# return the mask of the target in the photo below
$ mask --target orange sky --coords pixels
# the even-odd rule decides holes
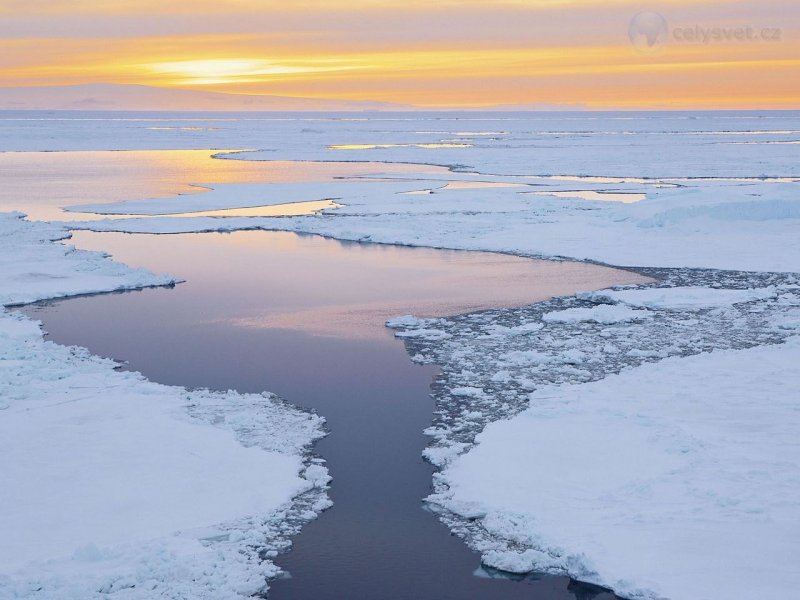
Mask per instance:
[[[0,0],[0,86],[31,86],[105,82],[133,83],[224,92],[388,101],[433,106],[468,106],[498,104],[567,104],[591,107],[670,108],[800,108],[800,4],[795,0],[703,1],[669,0],[647,7],[663,16],[668,27],[653,52],[636,50],[627,35],[631,19],[644,7],[636,0],[503,0],[487,1],[283,0]],[[720,40],[685,41],[684,30],[719,30]],[[734,39],[735,28],[751,28],[755,39]]]

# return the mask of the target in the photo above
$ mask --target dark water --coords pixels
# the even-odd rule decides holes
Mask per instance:
[[[474,291],[489,274],[512,290],[523,269],[530,277],[531,296],[547,295],[559,278],[559,268],[520,259],[499,260],[496,255],[340,243],[315,237],[259,232],[245,232],[229,235],[134,236],[118,234],[79,234],[80,247],[107,250],[122,261],[184,276],[188,281],[173,288],[83,297],[25,309],[28,314],[43,321],[52,341],[83,346],[98,354],[126,361],[129,367],[160,383],[248,392],[273,391],[295,404],[316,410],[326,418],[331,434],[317,444],[316,451],[327,460],[333,479],[330,495],[335,505],[297,535],[292,551],[275,560],[292,575],[271,584],[270,598],[314,600],[337,599],[611,599],[611,593],[561,577],[513,580],[482,570],[479,558],[423,507],[422,500],[430,491],[432,467],[420,458],[428,439],[421,433],[430,423],[433,407],[428,388],[438,369],[411,363],[402,345],[379,322],[398,308],[398,289],[415,290],[423,313],[440,305],[452,310],[463,299],[474,308]],[[571,282],[575,290],[602,287],[631,275],[587,264],[585,272]],[[503,285],[484,301],[503,303]]]

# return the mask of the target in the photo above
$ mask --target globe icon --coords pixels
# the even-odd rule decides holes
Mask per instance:
[[[634,16],[630,21],[628,31],[629,38],[634,48],[639,52],[646,54],[653,54],[661,52],[668,36],[668,28],[666,20],[663,16],[658,13],[651,11],[641,11]]]

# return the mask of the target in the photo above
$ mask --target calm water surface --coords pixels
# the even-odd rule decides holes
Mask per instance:
[[[0,211],[18,211],[26,213],[31,220],[93,220],[107,217],[90,213],[66,212],[61,209],[72,205],[118,202],[129,200],[169,198],[185,194],[189,211],[193,195],[207,192],[202,186],[229,184],[328,182],[337,178],[377,173],[446,173],[446,169],[414,165],[377,163],[218,160],[211,157],[224,150],[201,150],[72,151],[68,152],[0,152],[0,172],[3,184],[0,188]],[[274,208],[257,213],[246,211],[248,216],[259,214],[266,216],[301,214],[305,211],[287,210],[284,204],[283,210]],[[229,212],[226,216],[237,216]]]
[[[631,273],[590,265],[537,261],[486,253],[445,251],[347,243],[297,234],[261,232],[152,236],[80,232],[73,241],[81,248],[106,250],[123,262],[186,278],[178,287],[77,298],[25,309],[31,316],[43,320],[51,340],[84,346],[94,353],[127,361],[127,366],[160,383],[246,392],[273,391],[294,404],[316,410],[326,418],[331,433],[315,447],[331,468],[333,507],[303,529],[290,552],[276,560],[291,576],[272,583],[270,597],[308,600],[343,599],[611,599],[610,593],[558,577],[519,580],[495,578],[480,568],[480,559],[423,507],[422,499],[430,492],[432,469],[420,456],[428,440],[421,432],[430,424],[433,408],[429,387],[438,369],[411,363],[401,343],[382,324],[386,318],[400,314],[433,315],[524,304],[551,296],[641,280]]]

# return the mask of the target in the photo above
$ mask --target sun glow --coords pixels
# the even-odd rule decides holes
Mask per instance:
[[[267,60],[251,58],[252,59],[208,59],[159,62],[142,65],[156,75],[169,77],[173,83],[193,85],[228,83],[248,83],[268,80],[277,76],[318,73],[351,70],[359,67],[350,65],[335,65],[322,62],[315,64],[282,64]]]
[[[74,2],[5,0],[0,10],[0,85],[17,87],[109,83],[197,89],[234,94],[379,101],[435,107],[488,106],[498,104],[601,108],[792,108],[800,95],[800,17],[797,0],[779,0],[766,4],[757,0],[665,0],[660,8],[670,28],[663,53],[643,55],[629,40],[629,23],[641,8],[638,0],[447,0],[440,2],[385,0],[303,0],[291,4],[268,0],[232,0],[226,3],[198,0],[190,6],[176,0],[78,0]],[[696,27],[748,27],[780,34],[747,42],[698,43],[674,38],[671,32]]]

